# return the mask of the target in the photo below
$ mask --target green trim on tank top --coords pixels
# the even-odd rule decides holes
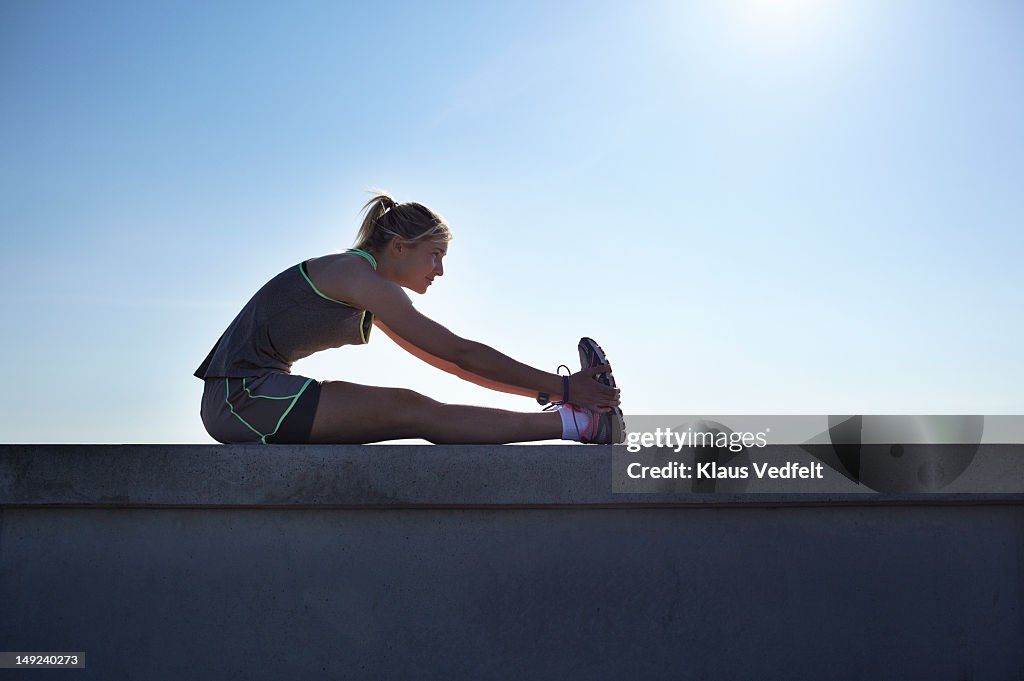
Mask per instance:
[[[358,255],[366,259],[370,263],[374,270],[378,269],[377,268],[377,262],[373,255],[366,251],[359,249],[349,249],[344,251],[344,255],[349,253]]]
[[[320,291],[313,283],[306,272],[305,265],[305,261],[299,264],[300,273],[316,294],[327,300],[350,307],[356,307],[347,303],[331,298]]]
[[[305,262],[300,262],[299,267],[300,273],[315,293],[326,300],[358,310],[358,307],[342,301],[334,299],[322,293],[313,283],[306,272],[305,267]],[[361,314],[359,322],[359,331],[362,344],[367,344],[372,326],[372,315],[370,324],[366,324],[367,310],[361,310]],[[371,264],[376,268],[376,262],[372,260]],[[371,255],[367,253],[366,256],[372,259]]]

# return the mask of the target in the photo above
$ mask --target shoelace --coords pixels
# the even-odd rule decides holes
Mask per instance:
[[[566,403],[564,399],[559,401],[549,401],[542,411],[550,411]],[[563,368],[567,372],[565,376],[571,376],[571,370],[565,365],[563,364],[558,366],[555,373],[561,376],[560,372]]]
[[[541,411],[552,411],[563,405],[568,404],[564,400],[549,402]],[[581,443],[584,435],[580,430],[576,416],[577,409],[570,404],[575,429],[580,438]],[[567,376],[571,376],[571,371],[568,366],[562,364],[557,367],[556,374],[561,375],[560,370],[565,369]],[[597,414],[591,414],[591,426],[588,430],[593,429],[596,423],[597,418]]]

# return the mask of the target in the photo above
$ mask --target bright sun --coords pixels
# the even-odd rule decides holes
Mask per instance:
[[[748,40],[761,45],[787,49],[798,49],[808,43],[814,43],[835,21],[843,3],[838,0],[742,0],[727,5],[734,19],[742,29]]]

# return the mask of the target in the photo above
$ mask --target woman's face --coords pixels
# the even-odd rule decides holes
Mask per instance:
[[[412,243],[406,242],[402,251],[400,269],[400,285],[421,294],[425,293],[436,277],[444,275],[443,260],[447,252],[447,242],[426,241],[418,243]]]

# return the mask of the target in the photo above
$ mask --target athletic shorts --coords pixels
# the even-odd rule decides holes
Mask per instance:
[[[220,443],[308,444],[320,394],[321,384],[314,379],[291,374],[269,372],[261,375],[241,378],[206,378],[200,416],[208,433]]]

